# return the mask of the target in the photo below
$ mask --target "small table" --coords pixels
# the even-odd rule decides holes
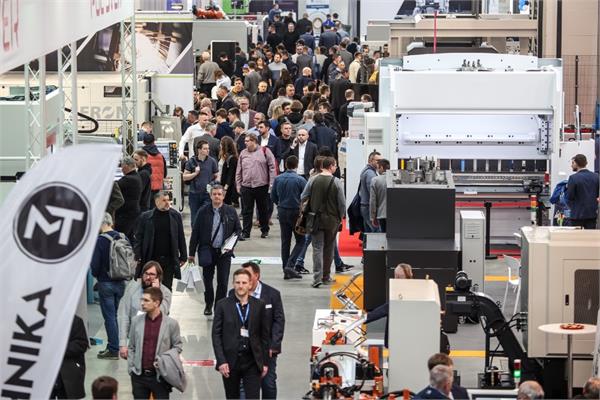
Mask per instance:
[[[596,325],[582,324],[584,329],[574,330],[562,329],[560,326],[564,323],[557,323],[553,324],[548,324],[539,326],[538,329],[546,333],[567,335],[568,371],[567,369],[568,383],[568,389],[567,398],[572,398],[573,386],[573,365],[572,342],[572,336],[577,335],[592,334],[596,332]]]

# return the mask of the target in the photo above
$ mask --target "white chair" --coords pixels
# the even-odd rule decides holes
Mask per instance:
[[[506,305],[509,287],[511,287],[516,294],[515,304],[514,306],[513,315],[517,313],[520,295],[521,283],[520,273],[521,265],[519,260],[513,257],[504,254],[504,259],[507,266],[507,280],[503,303],[502,304],[502,311],[503,313]],[[516,279],[512,277],[516,275]]]

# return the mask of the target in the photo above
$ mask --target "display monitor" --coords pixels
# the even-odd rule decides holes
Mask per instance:
[[[517,389],[509,390],[505,390],[483,389],[468,389],[468,392],[472,400],[485,399],[504,400],[517,399]]]

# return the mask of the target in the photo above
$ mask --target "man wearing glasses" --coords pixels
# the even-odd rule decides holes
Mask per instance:
[[[257,112],[249,109],[250,101],[248,97],[238,97],[238,103],[240,110],[240,119],[246,127],[250,129],[255,127],[256,123],[255,119]]]
[[[126,359],[128,355],[128,341],[130,324],[133,317],[142,313],[141,306],[141,299],[144,290],[149,287],[155,287],[160,288],[163,295],[163,300],[161,303],[160,308],[163,315],[168,315],[170,307],[172,294],[170,290],[161,283],[163,272],[159,263],[155,261],[149,261],[144,266],[142,270],[142,276],[140,280],[132,280],[127,286],[118,308],[119,346],[119,354],[122,358]]]

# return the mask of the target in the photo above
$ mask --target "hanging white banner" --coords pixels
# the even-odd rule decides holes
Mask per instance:
[[[0,320],[2,324],[0,331],[0,398],[27,399],[41,399],[49,397],[62,361],[74,314],[96,241],[97,235],[113,184],[113,172],[121,154],[119,146],[111,145],[81,145],[70,147],[42,159],[38,165],[26,173],[24,177],[12,190],[0,210],[0,228],[3,233],[0,249],[1,260],[0,265]]]
[[[26,63],[56,50],[64,46],[130,17],[134,14],[134,0],[0,0],[0,74],[11,70]]]

